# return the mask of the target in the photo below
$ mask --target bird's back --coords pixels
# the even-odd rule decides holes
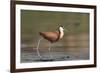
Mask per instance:
[[[40,35],[49,41],[53,43],[54,42],[56,42],[59,38],[59,32],[40,32]]]

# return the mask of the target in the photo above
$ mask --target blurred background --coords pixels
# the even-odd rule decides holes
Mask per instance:
[[[57,31],[59,27],[60,24],[64,26],[64,28],[69,31],[65,31],[64,33],[65,33],[63,38],[57,42],[53,44],[52,48],[51,49],[51,53],[54,59],[54,61],[58,61],[73,60],[85,60],[89,59],[89,14],[87,13],[83,13],[67,12],[63,12],[45,11],[27,10],[21,10],[21,62],[27,63],[28,62],[42,62],[38,60],[40,58],[37,55],[36,49],[38,41],[41,37],[39,34],[40,31]],[[48,59],[50,58],[50,56],[48,52],[49,44],[47,40],[42,40],[40,44],[39,50],[42,57]]]

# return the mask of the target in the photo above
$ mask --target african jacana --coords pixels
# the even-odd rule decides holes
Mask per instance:
[[[59,31],[51,32],[40,32],[40,34],[42,37],[50,42],[49,47],[49,54],[50,52],[50,47],[51,43],[57,42],[57,41],[63,37],[64,33],[63,29],[64,31],[64,29],[61,25],[58,30]],[[41,57],[39,52],[39,48],[38,50],[41,39],[42,40],[41,38],[38,42],[37,49],[37,53],[41,60]],[[51,59],[52,57],[52,55],[50,54]]]

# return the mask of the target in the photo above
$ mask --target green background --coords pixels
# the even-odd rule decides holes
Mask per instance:
[[[89,14],[87,13],[83,13],[67,12],[60,12],[48,11],[44,11],[28,10],[21,10],[21,42],[23,43],[27,42],[25,43],[31,43],[33,39],[35,41],[40,37],[39,32],[42,31],[57,31],[59,26],[59,25],[63,25],[66,30],[67,30],[69,31],[65,31],[65,36],[63,37],[66,37],[66,35],[73,34],[88,33],[89,31]]]

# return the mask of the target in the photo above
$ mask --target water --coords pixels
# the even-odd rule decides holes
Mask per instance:
[[[76,50],[76,52],[74,51],[75,49],[73,48],[73,49],[71,49],[71,51],[62,51],[61,52],[59,51],[57,52],[57,51],[53,51],[51,53],[53,57],[51,60],[50,55],[48,51],[43,51],[44,50],[40,51],[40,54],[43,57],[40,59],[40,57],[37,55],[37,53],[35,49],[34,51],[22,51],[22,53],[21,53],[21,62],[23,62],[23,63],[30,63],[30,62],[45,62],[45,61],[69,61],[69,60],[88,60],[89,59],[89,54],[88,54],[88,51],[81,51],[80,53],[78,48],[78,50]],[[86,48],[83,48],[83,49],[88,50]],[[81,50],[82,50],[82,49]],[[72,51],[73,50],[73,51]]]

